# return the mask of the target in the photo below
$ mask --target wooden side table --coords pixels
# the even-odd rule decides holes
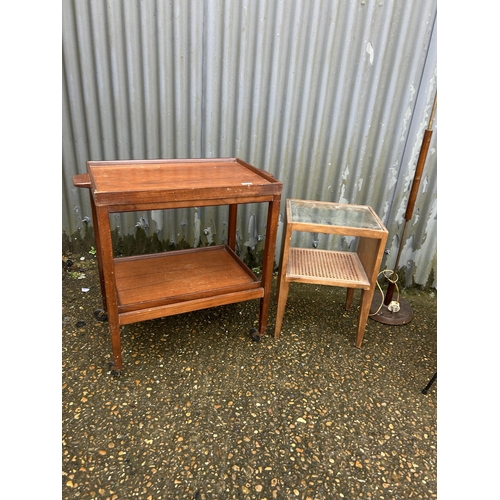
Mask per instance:
[[[89,189],[94,225],[96,247],[103,303],[109,322],[113,356],[113,372],[118,375],[122,368],[120,326],[136,322],[253,299],[260,299],[259,329],[251,335],[255,341],[265,334],[268,317],[282,184],[267,172],[260,170],[237,158],[216,159],[152,160],[132,161],[87,161],[87,173],[74,176],[73,181],[75,186]],[[229,205],[227,244],[200,248],[128,257],[114,258],[110,222],[110,213],[154,210]],[[268,203],[267,225],[262,272],[260,280],[242,261],[235,252],[236,236],[237,206],[244,203]]]
[[[355,289],[361,289],[361,307],[358,322],[358,327],[355,345],[360,349],[362,342],[379,270],[388,234],[383,224],[371,207],[367,206],[292,199],[288,199],[286,205],[286,231],[282,248],[277,294],[277,315],[275,329],[275,338],[279,337],[289,289],[291,282],[297,282],[344,287],[348,288],[345,308],[350,309]],[[297,248],[290,246],[293,231],[333,234],[356,237],[358,241],[357,250],[352,252]]]

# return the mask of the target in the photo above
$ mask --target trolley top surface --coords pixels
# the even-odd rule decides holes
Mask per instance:
[[[87,161],[87,167],[92,193],[97,204],[144,203],[151,201],[164,199],[179,200],[213,199],[281,194],[282,184],[266,171],[260,170],[237,158],[222,158],[217,159],[179,159],[104,161]]]

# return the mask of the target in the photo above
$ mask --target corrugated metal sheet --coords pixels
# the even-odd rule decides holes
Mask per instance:
[[[411,183],[437,86],[436,33],[436,1],[241,0],[170,0],[64,0],[63,9],[63,228],[67,236],[82,231],[87,219],[92,224],[87,192],[72,187],[72,175],[85,171],[86,160],[218,157],[237,157],[270,172],[284,183],[283,199],[290,197],[371,205],[382,218],[390,233],[386,267],[394,266]],[[407,266],[405,282],[436,285],[436,190],[436,114],[434,132],[413,217],[406,233],[400,264]],[[120,234],[134,234],[137,226],[174,245],[183,239],[191,246],[224,240],[226,209],[195,208],[181,211],[122,214],[112,219]],[[239,247],[243,252],[246,245],[260,250],[265,236],[265,210],[257,204],[239,211]],[[297,243],[309,247],[317,238],[319,247],[336,244],[323,236],[299,235]],[[343,239],[341,245],[353,244]]]

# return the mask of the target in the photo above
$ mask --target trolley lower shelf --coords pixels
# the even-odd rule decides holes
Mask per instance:
[[[123,325],[135,322],[263,297],[264,289],[261,282],[230,248],[224,245],[130,257],[114,258],[116,288],[118,299],[119,324]]]

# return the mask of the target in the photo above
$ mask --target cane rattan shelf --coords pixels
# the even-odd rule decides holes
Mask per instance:
[[[288,265],[287,270],[287,277],[296,281],[303,281],[307,283],[315,282],[340,286],[370,287],[370,283],[359,258],[356,253],[333,251],[329,251],[313,249],[290,248]]]

